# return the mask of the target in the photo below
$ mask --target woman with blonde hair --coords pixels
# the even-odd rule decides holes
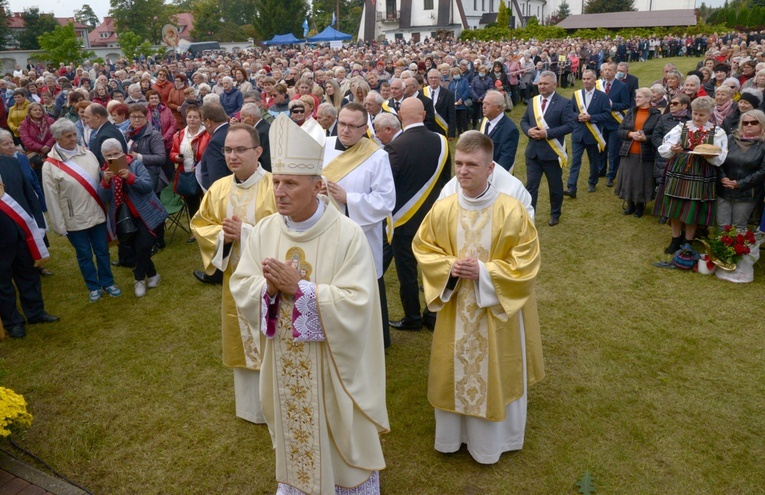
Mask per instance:
[[[339,114],[339,112],[342,106],[343,98],[340,87],[339,83],[334,79],[328,79],[325,84],[325,92],[324,101],[331,104]]]
[[[765,193],[765,113],[759,110],[750,110],[741,115],[738,127],[729,137],[728,146],[728,153],[723,164],[718,168],[717,207],[717,216],[716,223],[719,229],[731,224],[741,231],[746,229],[752,212]]]

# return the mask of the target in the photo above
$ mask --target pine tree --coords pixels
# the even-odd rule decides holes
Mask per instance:
[[[75,11],[74,19],[78,22],[88,26],[92,30],[96,28],[100,23],[99,19],[93,10],[88,4],[84,4],[81,9]]]
[[[12,36],[10,30],[8,26],[8,19],[11,15],[10,10],[8,4],[8,0],[0,0],[0,50],[6,50],[9,43],[12,41],[11,36]]]
[[[195,41],[203,41],[216,40],[216,34],[221,26],[220,21],[222,14],[217,0],[200,0],[195,3],[192,8],[192,12],[194,16],[194,27],[190,34]]]
[[[510,24],[511,11],[506,4],[504,0],[500,0],[497,18],[497,23],[498,27],[503,28],[508,28]]]
[[[560,5],[558,11],[558,17],[562,20],[566,18],[571,15],[570,7],[568,3],[564,0]]]
[[[634,0],[588,0],[585,5],[583,13],[587,14],[617,12],[637,11],[634,5]]]

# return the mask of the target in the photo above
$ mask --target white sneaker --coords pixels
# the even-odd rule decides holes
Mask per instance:
[[[89,300],[94,303],[95,302],[99,301],[101,298],[101,291],[102,290],[98,289],[96,290],[90,291]]]
[[[136,297],[141,297],[145,296],[146,292],[146,289],[147,285],[145,281],[141,280],[142,281],[136,280],[135,283],[135,293]]]
[[[155,276],[149,277],[147,279],[147,284],[148,288],[156,288],[158,285],[161,279],[160,273],[156,273]]]

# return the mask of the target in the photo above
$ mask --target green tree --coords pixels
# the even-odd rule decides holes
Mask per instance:
[[[222,17],[226,22],[233,23],[240,26],[249,23],[252,18],[252,14],[255,9],[255,0],[227,0],[223,2],[222,1],[220,6]]]
[[[51,31],[43,34],[39,37],[39,42],[40,48],[44,51],[42,57],[57,66],[60,62],[78,64],[89,58],[94,56],[94,53],[83,49],[81,40],[77,36],[72,22],[64,26],[58,26]]]
[[[225,22],[220,24],[220,27],[216,34],[216,40],[221,42],[240,41],[246,40],[248,37],[243,27],[231,22]]]
[[[138,49],[144,39],[131,31],[125,31],[118,36],[117,43],[120,47],[125,57],[130,61],[136,59],[138,55]]]
[[[570,7],[566,0],[560,4],[558,11],[558,15],[560,18],[562,20],[566,18],[571,15]]]
[[[617,12],[637,11],[634,5],[634,0],[587,0],[586,4],[585,4],[583,13],[587,14]]]
[[[510,24],[511,9],[507,5],[504,0],[500,0],[496,24],[500,27],[508,27]]]
[[[161,30],[164,25],[170,22],[169,18],[171,9],[166,8],[163,0],[111,0],[110,16],[114,18],[116,29],[119,36],[126,31],[131,31],[140,36],[151,43],[158,43],[162,42]]]
[[[347,33],[356,33],[358,30],[359,22],[363,8],[363,0],[340,0],[340,31]],[[312,2],[311,27],[321,31],[331,24],[332,14],[336,12],[336,0],[315,0]]]
[[[5,50],[8,46],[12,40],[12,35],[8,26],[8,19],[11,15],[11,13],[8,4],[8,0],[0,0],[0,50]]]
[[[84,4],[81,9],[75,11],[74,19],[78,22],[88,26],[92,30],[96,28],[100,23],[99,19],[93,10],[88,4]]]
[[[36,50],[40,48],[38,39],[42,34],[52,32],[58,25],[52,14],[40,13],[39,8],[35,7],[31,7],[24,10],[21,16],[24,22],[24,29],[18,34],[17,39],[20,49],[25,50]]]
[[[216,40],[216,34],[221,26],[221,11],[217,0],[200,0],[193,5],[192,12],[194,16],[194,26],[190,34],[194,40],[201,41]]]
[[[268,39],[277,34],[282,34],[291,33],[298,37],[302,38],[302,30],[301,26],[305,18],[308,11],[308,6],[305,0],[255,0],[255,13],[251,24],[263,39]]]

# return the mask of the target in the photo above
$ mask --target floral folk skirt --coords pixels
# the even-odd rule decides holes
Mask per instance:
[[[685,153],[679,153],[668,162],[661,206],[657,214],[679,220],[686,224],[713,225],[716,208],[716,174],[715,167],[699,156]]]

